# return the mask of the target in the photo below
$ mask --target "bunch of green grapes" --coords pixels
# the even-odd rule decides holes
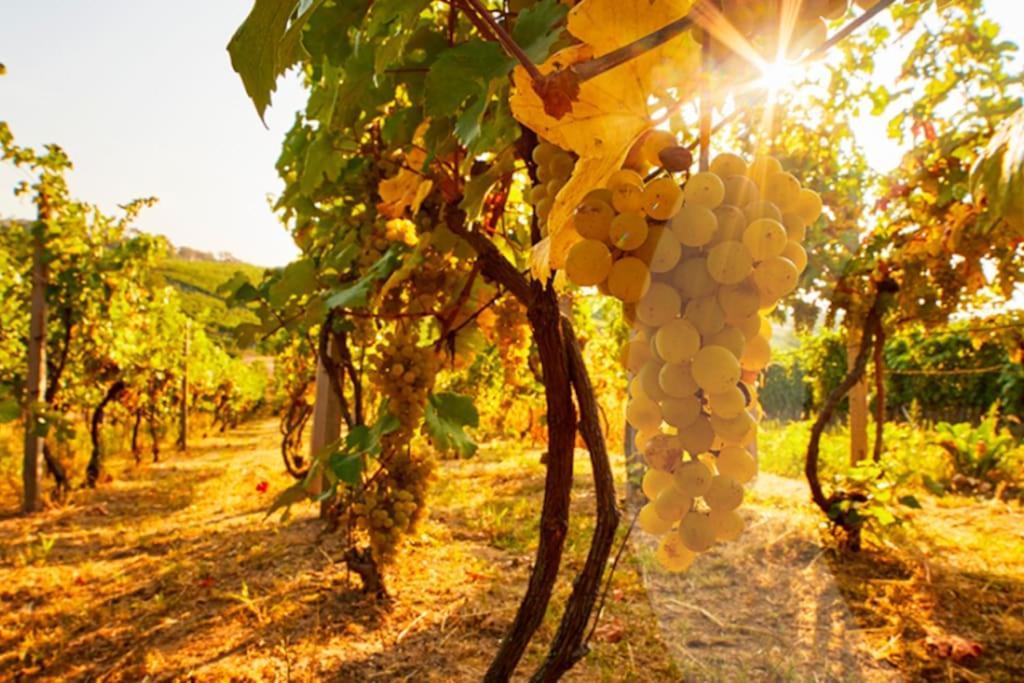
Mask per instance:
[[[378,458],[379,468],[360,491],[351,508],[356,525],[366,533],[375,559],[385,561],[391,556],[401,538],[411,530],[422,515],[428,486],[435,462],[431,449],[413,441],[421,424],[427,400],[441,365],[441,357],[430,347],[417,345],[416,326],[398,324],[395,329],[384,333],[370,360],[378,391],[387,402],[388,411],[398,419],[400,428],[382,437],[382,450]]]
[[[819,218],[823,205],[817,193],[805,188],[772,157],[758,156],[749,164],[736,154],[722,154],[713,160],[708,171],[693,174],[681,187],[670,173],[646,183],[634,170],[622,170],[613,175],[607,187],[591,192],[576,209],[573,226],[583,239],[569,251],[564,270],[569,280],[620,298],[633,329],[621,358],[630,375],[626,420],[637,430],[636,445],[648,466],[642,487],[649,500],[638,515],[641,529],[663,537],[657,556],[663,566],[676,572],[686,569],[697,553],[738,536],[744,524],[737,510],[744,496],[743,485],[756,476],[756,462],[747,449],[754,442],[759,411],[755,381],[769,361],[771,326],[762,316],[795,288],[808,259],[800,243],[808,226]],[[654,145],[647,152],[649,160],[659,156]],[[671,142],[659,134],[657,145]]]
[[[553,206],[555,197],[568,180],[574,170],[575,160],[570,153],[550,143],[542,142],[534,147],[531,156],[536,165],[536,173],[537,183],[526,192],[527,200],[533,207],[543,234],[547,235],[547,220]]]

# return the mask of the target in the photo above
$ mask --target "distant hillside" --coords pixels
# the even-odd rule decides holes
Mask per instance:
[[[242,272],[254,285],[262,279],[264,268],[244,263],[224,255],[215,256],[187,248],[179,248],[177,254],[167,259],[157,268],[156,273],[159,282],[174,287],[180,292],[183,310],[192,317],[203,322],[212,334],[227,334],[241,322],[259,322],[252,312],[240,308],[229,308],[217,290],[219,286],[233,277],[236,272]]]

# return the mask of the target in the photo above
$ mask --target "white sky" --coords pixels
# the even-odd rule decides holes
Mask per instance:
[[[140,216],[139,228],[169,236],[174,243],[209,251],[227,251],[244,260],[261,265],[282,265],[299,253],[269,208],[267,197],[281,190],[274,166],[283,136],[305,98],[295,78],[281,82],[268,118],[269,130],[263,127],[229,63],[224,46],[251,6],[250,0],[183,0],[175,2],[152,0],[35,0],[25,3],[4,0],[0,15],[0,61],[7,66],[8,75],[0,78],[0,120],[7,120],[21,144],[61,143],[75,163],[71,189],[76,196],[110,211],[131,198],[154,195],[161,201]],[[871,149],[870,162],[881,171],[895,166],[902,152],[885,134],[886,119],[865,115],[857,127],[858,137]],[[1024,1],[990,0],[985,4],[1006,38],[1024,45]],[[25,176],[0,165],[0,216],[30,217],[32,206],[11,196],[14,183]]]

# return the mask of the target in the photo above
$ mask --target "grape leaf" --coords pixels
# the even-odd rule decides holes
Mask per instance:
[[[18,419],[21,414],[21,409],[19,403],[15,400],[11,398],[0,400],[0,424],[10,422]]]
[[[533,62],[542,62],[549,56],[551,48],[560,37],[561,32],[554,30],[555,26],[565,18],[567,8],[557,0],[542,0],[519,13],[511,35]]]
[[[379,183],[378,192],[382,200],[377,207],[380,212],[390,218],[402,218],[408,208],[415,215],[433,187],[433,181],[418,171],[425,165],[426,155],[422,149],[415,148],[405,156],[405,163],[393,177],[384,179]]]
[[[277,78],[301,57],[302,49],[300,42],[302,28],[309,17],[319,6],[320,0],[298,4],[295,0],[256,0],[251,11],[232,37],[227,47],[233,69],[238,73],[249,96],[262,120],[271,101],[271,95],[276,89]],[[294,13],[295,19],[288,24]]]
[[[514,63],[496,42],[473,39],[443,51],[431,66],[425,82],[425,111],[428,116],[446,116],[457,110],[470,98],[486,99],[491,80],[507,76]]]
[[[327,300],[326,305],[328,309],[339,308],[359,308],[367,305],[372,287],[378,281],[388,276],[401,262],[399,245],[394,245],[375,263],[371,266],[363,276],[353,284],[335,290]]]
[[[477,427],[479,423],[479,416],[471,397],[448,392],[429,395],[424,417],[424,423],[435,447],[442,452],[450,450],[457,451],[463,458],[472,456],[477,450],[477,446],[465,432],[464,427]]]
[[[531,255],[531,271],[535,277],[546,277],[551,268],[561,267],[568,249],[579,239],[570,228],[573,209],[589,190],[602,184],[618,169],[635,141],[653,125],[650,94],[670,84],[678,88],[678,97],[684,99],[697,88],[686,88],[686,75],[697,73],[699,47],[688,33],[684,33],[635,59],[581,83],[570,111],[559,118],[549,114],[530,77],[521,66],[513,71],[514,89],[510,100],[513,116],[544,139],[579,156],[573,175],[556,197],[548,221],[549,241],[535,246]],[[556,52],[538,69],[546,75],[618,48],[685,15],[693,4],[692,0],[583,0],[568,13],[568,30],[583,42]]]

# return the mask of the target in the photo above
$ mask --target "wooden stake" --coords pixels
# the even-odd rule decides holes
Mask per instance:
[[[23,510],[28,513],[38,510],[41,505],[40,485],[43,477],[42,467],[44,460],[43,449],[44,437],[37,435],[38,413],[45,399],[46,387],[46,339],[47,307],[46,294],[48,271],[45,258],[46,252],[46,235],[49,219],[49,209],[47,200],[44,195],[40,201],[39,221],[33,228],[33,260],[32,265],[30,326],[28,338],[27,379],[25,394],[25,433],[23,467]]]
[[[850,454],[850,465],[856,465],[867,457],[868,449],[867,419],[868,415],[868,388],[866,379],[862,377],[853,386],[848,394],[849,412]],[[860,334],[851,329],[847,338],[847,359],[848,367],[852,367],[860,351],[862,340]]]
[[[189,409],[188,405],[190,388],[189,383],[189,365],[191,320],[186,318],[186,325],[183,354],[183,371],[181,392],[182,392],[180,408],[180,430],[178,442],[178,450],[183,451],[187,450],[187,445],[189,414]]]
[[[310,463],[315,462],[316,457],[321,454],[328,445],[338,440],[341,428],[341,407],[337,395],[333,390],[327,369],[318,356],[316,379],[316,389],[310,450]],[[322,472],[311,485],[312,493],[317,494],[323,491],[326,482]],[[331,339],[328,343],[328,353],[336,360],[338,354],[334,343]],[[321,501],[320,517],[324,518],[328,511],[330,500]]]

